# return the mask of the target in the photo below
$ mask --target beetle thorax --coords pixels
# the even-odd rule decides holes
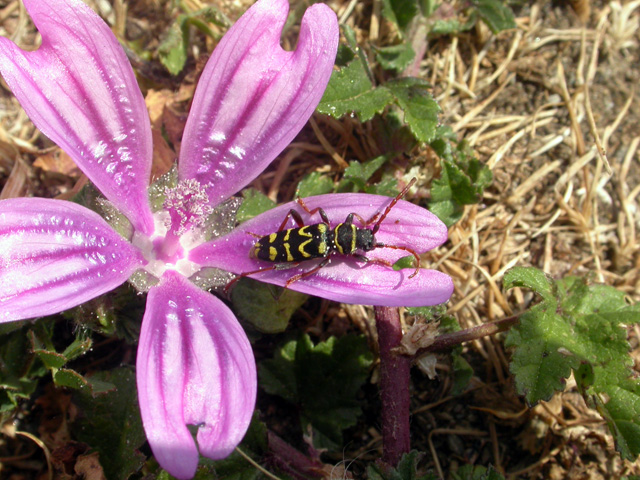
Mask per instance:
[[[363,251],[370,251],[376,248],[376,240],[373,232],[369,229],[363,228],[365,229],[358,228],[356,232],[356,244],[357,248]]]

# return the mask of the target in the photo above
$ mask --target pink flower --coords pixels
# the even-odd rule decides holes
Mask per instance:
[[[48,199],[22,198],[0,201],[0,323],[48,315],[79,305],[120,285],[134,275],[146,277],[148,293],[137,358],[138,395],[144,427],[154,455],[162,467],[181,480],[194,476],[199,453],[214,460],[226,457],[243,438],[253,413],[257,386],[255,361],[247,337],[231,311],[220,300],[190,282],[203,268],[216,267],[236,274],[258,269],[261,262],[247,255],[255,239],[246,232],[265,234],[275,231],[293,204],[278,207],[211,241],[204,232],[212,210],[252,181],[295,137],[316,108],[331,74],[338,41],[338,27],[335,15],[325,4],[312,5],[303,18],[296,51],[283,51],[278,43],[288,12],[287,0],[260,0],[233,25],[218,45],[201,76],[184,134],[178,165],[179,183],[167,192],[163,207],[153,212],[148,195],[152,153],[151,131],[145,104],[126,56],[106,24],[80,0],[23,0],[44,40],[37,51],[24,52],[6,38],[0,38],[0,72],[36,126],[68,153],[99,190],[131,222],[124,234],[117,232],[98,214],[72,202]],[[416,277],[407,279],[412,270],[395,271],[381,264],[358,265],[354,258],[340,258],[313,275],[290,285],[294,289],[344,302],[394,306],[431,305],[447,301],[453,289],[450,278],[439,272],[421,269]],[[408,246],[421,253],[445,241],[447,229],[432,213],[401,200],[380,227],[378,242]],[[307,200],[309,207],[323,206],[333,223],[340,223],[352,210],[367,218],[389,203],[386,197],[352,194],[315,197]],[[281,285],[294,274],[309,269],[302,265],[294,270],[271,270],[255,277]],[[407,253],[400,250],[378,249],[376,257],[393,262]],[[198,425],[197,447],[186,425]]]

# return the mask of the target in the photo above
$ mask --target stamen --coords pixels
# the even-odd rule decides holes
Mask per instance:
[[[207,218],[213,210],[209,204],[209,199],[205,187],[204,189],[196,179],[187,179],[179,182],[175,188],[165,188],[165,195],[164,208],[170,215],[166,225],[168,230],[178,237],[190,230],[204,225]]]

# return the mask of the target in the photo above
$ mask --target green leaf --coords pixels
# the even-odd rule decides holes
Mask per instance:
[[[334,183],[332,179],[325,174],[317,172],[312,172],[304,177],[299,183],[296,190],[296,196],[303,198],[329,193],[333,191]]]
[[[297,403],[299,399],[297,371],[295,359],[298,341],[291,340],[276,350],[273,358],[262,362],[258,365],[259,371],[260,385],[268,393],[279,396],[291,403]]]
[[[34,364],[35,356],[33,355],[31,345],[27,337],[27,331],[31,324],[25,326],[23,322],[16,322],[21,328],[0,336],[0,412],[8,412],[17,406],[20,398],[26,399],[35,391],[37,384],[37,379],[47,373],[47,369],[37,368]],[[42,365],[38,360],[37,365]]]
[[[184,67],[187,59],[188,37],[188,24],[184,15],[180,15],[177,19],[169,28],[164,38],[158,46],[158,54],[160,61],[172,75],[176,75],[180,73]]]
[[[348,183],[354,184],[358,191],[364,190],[368,181],[391,157],[391,155],[382,155],[363,163],[356,161],[349,162],[349,166],[345,169],[343,180],[338,188],[341,191],[345,191]]]
[[[404,120],[418,140],[424,142],[431,142],[435,137],[440,107],[430,93],[430,87],[429,83],[419,78],[405,77],[387,82],[385,85],[394,96],[398,104],[402,109],[404,113]]]
[[[75,439],[86,443],[99,452],[101,463],[108,478],[127,478],[142,467],[146,456],[138,451],[146,441],[138,408],[135,374],[130,368],[119,368],[114,370],[101,372],[91,377],[91,382],[113,384],[116,388],[107,394],[94,397],[88,392],[78,391],[73,398],[81,413],[71,427]]]
[[[462,394],[467,388],[474,373],[473,369],[464,357],[457,350],[452,353],[453,381],[451,395],[456,396]]]
[[[277,204],[260,192],[254,189],[246,189],[242,191],[243,201],[237,212],[237,222],[242,223],[252,218],[273,208]]]
[[[486,467],[479,465],[464,465],[455,472],[451,473],[451,480],[504,480],[504,476],[495,470],[492,466]]]
[[[525,287],[533,290],[545,299],[549,299],[554,294],[553,289],[554,283],[552,279],[547,276],[544,272],[536,268],[528,267],[514,267],[506,272],[503,279],[503,284],[505,289],[510,289],[516,287]]]
[[[511,368],[516,380],[517,389],[531,403],[549,399],[554,392],[562,389],[566,378],[573,372],[579,388],[588,403],[594,404],[607,420],[616,440],[618,448],[625,457],[631,459],[640,455],[640,381],[634,379],[625,326],[640,322],[640,306],[626,304],[624,293],[604,285],[589,285],[583,280],[571,276],[556,282],[541,275],[533,275],[530,271],[519,269],[508,277],[509,286],[527,282],[544,295],[542,301],[521,315],[519,324],[510,330],[505,345],[515,348]]]
[[[265,333],[279,333],[285,330],[293,313],[308,299],[307,295],[288,289],[278,287],[248,278],[243,278],[235,285],[231,296],[235,312],[242,318],[249,322],[259,331]]]
[[[415,259],[412,254],[408,256],[402,257],[395,262],[392,266],[393,270],[397,271],[400,270],[407,268],[415,268]]]
[[[433,23],[429,32],[430,35],[448,35],[460,33],[464,29],[464,25],[460,23],[460,21],[456,18],[444,20],[441,19],[437,20]]]
[[[332,337],[325,342],[314,345],[307,334],[298,340],[289,342],[279,349],[273,359],[264,361],[259,366],[260,385],[269,393],[280,396],[298,407],[303,428],[306,432],[309,425],[313,428],[313,442],[316,448],[336,448],[342,444],[342,431],[355,424],[362,410],[355,396],[369,375],[368,370],[372,360],[365,337],[349,335],[340,338]]]
[[[376,58],[381,67],[386,70],[392,70],[396,72],[402,72],[409,66],[415,57],[415,53],[410,43],[400,43],[400,44],[379,48],[375,48]]]
[[[164,38],[159,45],[157,51],[160,61],[172,75],[177,75],[182,71],[186,63],[189,43],[189,27],[194,26],[208,36],[214,38],[220,37],[211,30],[208,24],[210,22],[227,29],[231,24],[227,17],[219,10],[211,5],[207,7],[187,14],[180,14],[175,21],[169,28]]]
[[[480,17],[494,34],[507,29],[513,29],[517,27],[513,13],[510,8],[505,5],[501,0],[475,0],[474,4]]]
[[[382,178],[380,182],[370,185],[366,185],[364,189],[365,193],[380,195],[391,197],[395,197],[398,193],[398,182],[396,178],[391,174],[384,173]]]
[[[333,73],[322,98],[317,108],[318,112],[330,115],[336,119],[354,111],[362,122],[368,121],[377,113],[381,113],[387,105],[393,101],[393,97],[387,89],[374,88],[362,62],[357,58],[348,65]]]
[[[385,18],[395,24],[399,30],[404,31],[412,20],[419,12],[417,0],[382,0],[382,13]]]
[[[479,202],[485,189],[492,181],[492,174],[490,170],[472,155],[471,151],[466,142],[460,142],[454,150],[444,138],[439,138],[431,145],[442,159],[442,170],[441,177],[433,181],[431,192],[431,200],[429,204],[429,210],[435,214],[449,227],[459,220],[463,212],[463,205],[472,204]],[[446,131],[439,130],[438,135],[446,134]]]
[[[412,451],[403,455],[396,468],[394,468],[382,462],[371,463],[367,468],[367,476],[368,480],[436,480],[438,477],[432,474],[419,474],[417,470],[417,464],[424,455],[422,452]]]

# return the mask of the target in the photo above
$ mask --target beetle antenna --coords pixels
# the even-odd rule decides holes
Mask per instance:
[[[396,204],[399,200],[403,198],[409,190],[415,183],[418,179],[414,177],[405,187],[391,202],[384,211],[372,229],[372,233],[375,235],[379,229],[382,222],[386,217],[390,211]]]

